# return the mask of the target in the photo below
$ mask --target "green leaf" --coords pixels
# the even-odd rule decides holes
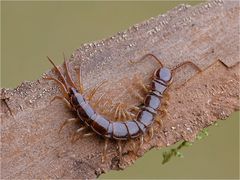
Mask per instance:
[[[182,153],[178,151],[177,153],[176,151],[176,157],[183,158],[184,157]]]
[[[196,138],[198,140],[200,140],[204,137],[200,134],[198,134]]]
[[[188,141],[183,141],[186,143],[184,145],[187,147],[189,147],[193,145],[193,143]]]

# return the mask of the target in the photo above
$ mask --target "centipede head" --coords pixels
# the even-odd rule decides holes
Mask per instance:
[[[78,90],[72,87],[70,87],[69,90],[68,95],[69,97],[69,101],[73,107],[76,107],[84,101],[84,98],[82,94],[80,94]]]
[[[158,80],[162,81],[167,84],[170,84],[172,81],[172,73],[170,69],[166,67],[162,67],[158,69],[157,69],[154,74],[154,77]]]
[[[69,71],[69,66],[68,68],[69,64],[67,63],[69,63],[66,58],[64,54],[63,53],[64,63],[64,67],[66,74],[66,79],[64,76],[61,72],[60,70],[48,56],[47,57],[47,58],[49,61],[54,67],[55,72],[58,74],[62,82],[66,88],[67,89],[69,90],[69,87],[74,87],[75,89],[79,88],[77,86],[72,79],[72,78]],[[79,76],[80,74],[80,66],[77,70],[76,68],[76,73],[78,70]]]

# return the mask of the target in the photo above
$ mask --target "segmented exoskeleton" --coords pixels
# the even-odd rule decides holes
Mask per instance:
[[[161,105],[162,98],[164,93],[172,82],[172,75],[176,69],[185,64],[190,64],[194,66],[197,70],[201,71],[198,67],[191,62],[187,61],[179,65],[172,70],[163,66],[159,59],[158,59],[152,54],[146,54],[142,59],[148,56],[152,57],[160,64],[160,68],[155,70],[151,84],[150,89],[147,94],[141,108],[138,108],[138,112],[135,118],[130,119],[131,116],[125,111],[125,116],[130,118],[127,121],[122,122],[118,122],[108,119],[96,112],[89,102],[97,90],[102,84],[94,89],[89,93],[88,97],[83,97],[83,88],[80,77],[80,66],[78,72],[78,81],[79,87],[74,83],[69,73],[67,62],[64,57],[64,66],[66,70],[66,79],[57,67],[49,57],[48,59],[54,67],[55,70],[59,76],[61,80],[51,77],[46,77],[43,79],[52,80],[58,83],[64,96],[55,96],[54,99],[58,98],[64,100],[68,105],[72,109],[76,112],[79,119],[80,119],[81,123],[85,124],[85,127],[79,128],[77,132],[82,131],[86,127],[90,127],[94,132],[102,136],[106,139],[104,149],[103,161],[105,159],[107,147],[107,139],[114,139],[120,141],[132,139],[143,136],[150,128],[156,118],[156,115]],[[65,121],[61,128],[67,123],[77,119],[71,119],[66,121]],[[120,157],[121,159],[122,150],[119,144]],[[91,134],[87,134],[86,136]]]

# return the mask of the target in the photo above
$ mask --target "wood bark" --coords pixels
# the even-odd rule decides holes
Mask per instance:
[[[108,155],[106,163],[101,164],[101,155],[104,144],[104,140],[97,135],[90,137],[83,138],[72,144],[70,138],[73,133],[79,126],[78,124],[67,125],[59,135],[58,131],[60,126],[66,119],[76,116],[60,100],[49,104],[53,97],[60,94],[58,86],[53,82],[47,82],[41,78],[33,82],[24,82],[15,89],[1,89],[1,179],[20,178],[24,179],[31,178],[95,178],[111,169],[122,169],[134,163],[136,159],[152,148],[159,148],[169,146],[181,140],[193,141],[197,133],[219,119],[225,119],[234,111],[239,110],[239,3],[235,1],[223,1],[215,0],[193,7],[186,5],[179,6],[164,14],[135,25],[123,32],[118,33],[114,36],[100,41],[83,45],[73,53],[70,59],[70,71],[76,81],[75,68],[81,64],[82,74],[82,81],[87,92],[98,84],[105,80],[109,80],[95,95],[93,101],[105,93],[103,100],[111,99],[111,103],[105,105],[101,104],[97,109],[100,113],[105,109],[115,105],[119,102],[125,103],[129,106],[142,103],[133,95],[132,89],[144,96],[144,93],[139,85],[138,80],[142,80],[145,84],[149,84],[152,75],[158,64],[148,58],[141,63],[130,65],[129,60],[138,60],[147,53],[153,53],[160,59],[164,65],[171,68],[187,60],[193,62],[201,68],[202,72],[198,73],[192,66],[185,66],[175,73],[173,83],[169,90],[170,97],[167,116],[162,118],[163,125],[154,124],[154,138],[145,142],[136,155],[132,151],[132,143],[128,141],[124,147],[123,161],[119,164],[115,141],[111,141],[108,148]],[[107,113],[106,117],[113,118],[113,113]],[[56,76],[50,71],[45,74]]]

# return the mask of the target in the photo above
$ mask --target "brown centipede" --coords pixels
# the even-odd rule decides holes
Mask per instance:
[[[136,117],[123,122],[118,122],[110,120],[97,113],[94,109],[89,103],[93,96],[97,90],[103,83],[97,87],[93,89],[88,97],[84,97],[83,92],[83,86],[81,82],[80,73],[80,66],[78,72],[78,83],[79,87],[74,83],[69,73],[68,64],[64,56],[64,67],[66,71],[66,79],[58,68],[49,57],[47,57],[50,62],[59,76],[60,80],[56,78],[50,77],[44,77],[44,79],[49,80],[53,80],[60,86],[63,96],[56,96],[52,99],[61,99],[65,101],[71,109],[75,111],[79,119],[70,119],[64,122],[61,128],[69,122],[73,121],[80,120],[85,126],[77,130],[78,133],[87,127],[89,127],[97,134],[105,138],[105,144],[103,154],[103,162],[106,155],[107,145],[108,139],[114,139],[118,141],[118,142],[136,138],[141,137],[147,132],[148,132],[156,118],[156,115],[161,105],[161,101],[164,94],[172,81],[172,76],[175,70],[183,65],[188,64],[193,65],[197,70],[201,71],[201,69],[190,61],[185,62],[180,64],[171,70],[163,65],[159,59],[155,55],[151,54],[147,54],[141,58],[142,61],[145,57],[150,56],[154,58],[158,62],[160,67],[154,71],[150,89],[146,96],[142,107],[138,109],[138,113]],[[120,143],[119,148],[120,159],[121,161],[122,149]],[[128,112],[124,112],[127,117],[131,117]],[[141,138],[141,143],[143,142],[143,138]],[[84,136],[90,135],[89,133]]]

